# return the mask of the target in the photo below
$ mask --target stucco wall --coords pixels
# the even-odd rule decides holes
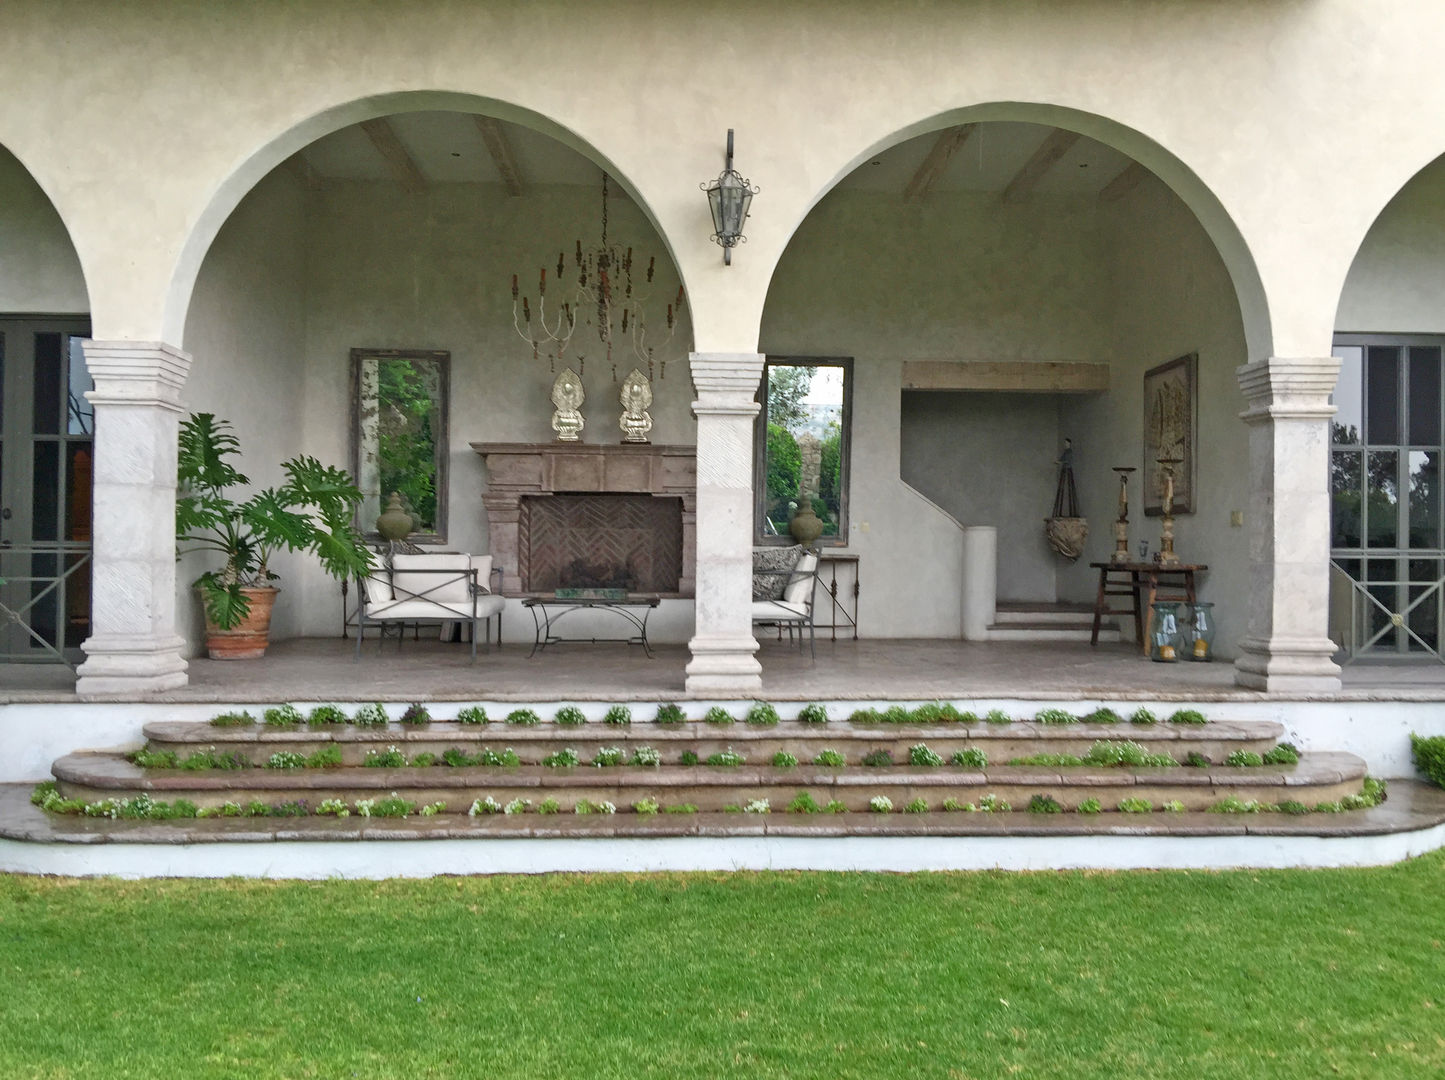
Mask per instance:
[[[1105,234],[1111,277],[1112,334],[1111,385],[1107,394],[1068,399],[1061,410],[1060,431],[1073,435],[1078,453],[1076,463],[1082,508],[1092,525],[1086,551],[1076,564],[1059,569],[1060,598],[1093,602],[1098,574],[1087,563],[1107,558],[1113,547],[1110,523],[1117,514],[1117,478],[1111,466],[1136,465],[1130,488],[1131,545],[1148,538],[1151,552],[1159,549],[1159,520],[1143,516],[1142,471],[1153,463],[1143,461],[1143,373],[1149,368],[1191,352],[1198,352],[1198,489],[1193,513],[1176,516],[1176,550],[1184,560],[1209,564],[1208,574],[1200,579],[1200,598],[1216,602],[1221,634],[1215,644],[1220,657],[1232,657],[1235,644],[1247,629],[1249,557],[1247,528],[1230,526],[1231,512],[1247,508],[1249,465],[1246,430],[1238,415],[1245,405],[1234,372],[1247,358],[1238,301],[1218,253],[1188,208],[1162,184],[1148,179],[1127,199],[1107,208]]]
[[[1445,160],[1437,160],[1418,174],[1381,213],[1364,240],[1347,277],[1336,320],[1336,329],[1342,332],[1445,333]]]
[[[997,598],[1007,601],[1053,602],[1056,598],[1055,573],[1058,560],[1045,539],[1042,524],[1051,507],[1056,490],[1060,400],[1056,395],[992,393],[903,391],[900,430],[901,479],[934,501],[960,522],[970,525],[993,525],[998,531]]]
[[[218,236],[201,271],[183,343],[194,362],[181,399],[188,412],[209,412],[232,422],[245,456],[237,465],[259,488],[284,481],[279,462],[306,450],[307,436],[318,419],[308,410],[305,395],[306,260],[303,203],[296,185],[286,175],[274,174],[263,181],[239,207]],[[312,558],[282,553],[272,564],[282,590],[273,613],[273,636],[279,640],[301,631],[306,604],[302,586],[316,570]],[[201,571],[217,567],[217,559],[196,553],[183,559],[177,570],[178,623],[192,654],[204,649],[200,604],[188,586]],[[326,610],[329,632],[338,626],[340,600],[335,585]]]
[[[65,314],[88,312],[88,301],[80,263],[60,216],[26,168],[0,145],[0,313]]]

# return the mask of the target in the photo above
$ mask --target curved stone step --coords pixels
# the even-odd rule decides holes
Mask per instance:
[[[1112,810],[1124,797],[1147,798],[1156,805],[1177,799],[1191,810],[1204,810],[1230,794],[1242,800],[1323,802],[1358,792],[1366,771],[1363,760],[1345,753],[1306,754],[1297,766],[1251,768],[1063,769],[999,766],[980,770],[915,767],[860,769],[684,766],[556,769],[525,765],[514,768],[371,768],[211,770],[200,772],[139,769],[119,755],[87,752],[61,757],[52,768],[64,796],[89,802],[147,792],[163,800],[187,799],[202,807],[257,800],[271,804],[303,799],[313,808],[326,798],[353,802],[397,793],[421,805],[445,801],[449,812],[465,811],[474,799],[490,796],[500,802],[554,798],[568,811],[579,801],[608,801],[623,808],[646,796],[714,811],[762,798],[781,808],[804,790],[821,804],[836,799],[854,811],[865,810],[873,796],[886,796],[899,808],[920,797],[937,809],[947,797],[973,803],[990,793],[1022,809],[1034,794],[1050,794],[1068,810],[1093,797]]]
[[[483,747],[514,749],[524,763],[535,764],[558,748],[571,746],[587,761],[603,746],[655,746],[669,763],[689,749],[703,758],[733,746],[752,760],[768,760],[782,750],[808,763],[824,748],[838,749],[852,765],[872,750],[887,749],[896,760],[906,761],[909,748],[921,741],[947,760],[959,749],[981,748],[992,764],[1041,753],[1084,755],[1096,741],[1135,741],[1154,753],[1167,753],[1182,761],[1191,751],[1218,762],[1237,749],[1263,753],[1277,744],[1284,727],[1274,721],[1217,721],[1202,725],[1067,724],[1057,725],[1022,722],[1002,724],[865,725],[842,722],[814,725],[786,722],[773,726],[688,724],[673,726],[651,724],[617,725],[464,725],[452,724],[275,728],[266,726],[216,727],[203,723],[165,721],[146,724],[144,731],[152,747],[184,755],[205,747],[242,751],[258,766],[279,750],[310,754],[330,744],[340,747],[345,765],[360,765],[369,751],[396,746],[408,757],[458,748],[474,753]]]

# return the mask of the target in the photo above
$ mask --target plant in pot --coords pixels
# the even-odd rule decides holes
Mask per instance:
[[[227,459],[240,455],[240,445],[228,422],[206,412],[190,415],[180,427],[176,524],[178,556],[193,551],[215,551],[224,557],[223,567],[203,573],[195,582],[205,613],[209,656],[218,659],[244,659],[262,656],[266,647],[271,611],[277,591],[269,562],[277,551],[310,551],[332,577],[343,581],[362,575],[372,564],[372,555],[352,521],[362,496],[347,472],[304,455],[282,462],[287,479],[281,486],[252,492],[244,501],[236,491],[250,483]]]

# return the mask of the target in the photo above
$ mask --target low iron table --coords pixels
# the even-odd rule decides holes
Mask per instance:
[[[640,644],[649,659],[653,658],[647,636],[647,623],[652,610],[661,605],[659,596],[634,595],[623,599],[583,597],[532,597],[523,601],[523,606],[532,612],[536,634],[530,658],[550,645],[569,643],[613,643]],[[602,610],[612,612],[624,619],[638,632],[626,637],[603,638],[593,637],[564,637],[555,633],[554,629],[561,619],[578,610]]]

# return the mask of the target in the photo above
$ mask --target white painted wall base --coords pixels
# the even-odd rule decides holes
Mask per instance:
[[[110,843],[77,845],[0,841],[0,871],[14,873],[121,877],[352,879],[420,878],[438,875],[609,872],[795,870],[903,872],[970,870],[1324,868],[1388,865],[1445,846],[1445,824],[1417,831],[1365,837],[1174,836],[944,837],[787,837],[426,840],[355,842],[276,842],[187,845]]]

